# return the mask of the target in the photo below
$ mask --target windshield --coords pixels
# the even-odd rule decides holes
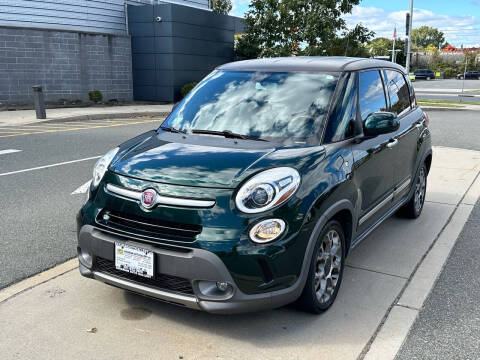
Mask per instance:
[[[217,132],[230,132],[254,138],[286,138],[294,140],[304,140],[319,134],[333,93],[338,79],[338,73],[257,72],[237,71],[214,71],[201,82],[174,110],[161,126],[165,128],[172,128],[188,132],[203,130]]]

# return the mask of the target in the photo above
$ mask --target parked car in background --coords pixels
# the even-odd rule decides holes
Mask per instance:
[[[435,79],[435,75],[434,71],[427,69],[418,69],[414,71],[415,78],[418,79],[424,79],[428,80]]]
[[[251,60],[222,65],[198,84],[174,109],[160,127],[129,140],[100,158],[95,167],[87,201],[78,214],[78,260],[81,274],[114,286],[174,304],[214,313],[234,313],[274,308],[297,301],[300,307],[312,313],[324,312],[333,304],[341,284],[347,255],[381,223],[399,210],[407,218],[419,218],[423,208],[432,155],[428,117],[417,104],[414,92],[404,68],[391,62],[343,57],[295,57]]]
[[[465,79],[471,79],[480,80],[480,71],[467,71],[469,72],[459,74],[455,77],[458,79],[463,79],[465,76]]]

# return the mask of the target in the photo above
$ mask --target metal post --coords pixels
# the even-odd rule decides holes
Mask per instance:
[[[41,86],[37,85],[39,86],[33,86],[34,103],[35,107],[36,115],[37,119],[46,119],[46,113],[44,97],[43,91]]]
[[[409,29],[408,40],[407,53],[406,66],[407,74],[411,73],[410,72],[410,67],[411,47],[412,28],[413,18],[413,0],[410,0],[410,16]]]
[[[462,102],[464,94],[464,90],[465,80],[467,70],[468,54],[469,53],[465,52],[465,64],[463,78],[462,85],[462,89],[460,97],[460,102]]]
[[[395,63],[396,63],[396,53],[395,49],[396,37],[394,37],[393,42],[392,57],[392,62]]]

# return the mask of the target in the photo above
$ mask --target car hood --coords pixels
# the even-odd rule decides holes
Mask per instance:
[[[181,142],[182,136],[178,134],[159,134],[152,132],[149,136],[137,138],[135,142],[130,141],[120,147],[120,151],[110,167],[111,171],[123,175],[156,182],[189,186],[224,188],[234,188],[236,182],[249,167],[264,156],[274,150],[270,147],[249,149],[244,147],[238,148],[229,145],[245,141],[235,141],[231,139],[215,138],[208,136],[189,136],[189,141],[193,138],[200,141],[194,142]]]
[[[301,174],[307,172],[322,160],[325,154],[325,148],[321,146],[301,147],[288,147],[270,142],[261,142],[248,140],[226,139],[215,136],[185,135],[151,131],[128,141],[120,146],[120,149],[109,169],[117,174],[149,181],[177,185],[201,187],[234,189],[247,178],[257,172],[275,167],[292,167],[297,169]]]

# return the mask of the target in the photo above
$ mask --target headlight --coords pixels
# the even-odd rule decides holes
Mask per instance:
[[[297,170],[287,167],[281,167],[264,171],[254,176],[243,185],[237,194],[235,201],[239,210],[245,213],[258,213],[266,211],[283,203],[289,199],[293,195],[300,185],[300,176]]]
[[[95,165],[93,172],[93,176],[92,183],[91,182],[92,189],[95,189],[99,184],[113,159],[120,149],[118,147],[116,148],[111,150],[105,155],[99,159]]]

